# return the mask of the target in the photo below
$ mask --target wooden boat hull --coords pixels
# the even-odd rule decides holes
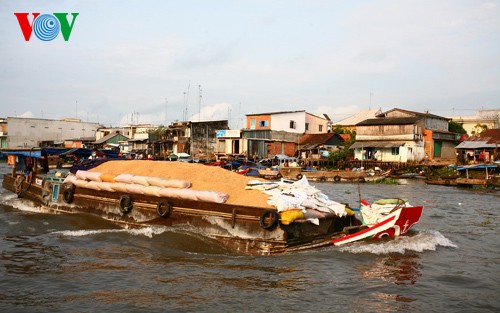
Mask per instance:
[[[62,184],[62,179],[48,178],[37,178],[30,184],[26,183],[23,179],[17,182],[15,177],[11,175],[5,175],[3,181],[3,187],[50,210],[57,212],[92,214],[117,223],[126,227],[141,227],[153,225],[163,225],[167,226],[188,225],[201,234],[215,239],[235,252],[247,254],[267,255],[320,247],[331,245],[332,237],[344,236],[342,232],[344,228],[358,224],[354,216],[338,217],[330,217],[319,219],[319,225],[315,225],[307,221],[296,221],[288,225],[284,225],[276,221],[275,225],[270,225],[266,216],[270,211],[266,208],[242,206],[181,199],[171,199],[135,194],[127,194],[81,188],[68,184]],[[165,199],[171,207],[169,214],[161,217],[158,209],[159,203]]]
[[[416,207],[398,207],[389,214],[381,221],[375,224],[362,229],[359,231],[340,238],[333,239],[332,242],[335,245],[341,245],[369,238],[378,239],[386,237],[394,237],[406,234],[411,227],[418,222],[422,214],[423,208],[421,205]]]

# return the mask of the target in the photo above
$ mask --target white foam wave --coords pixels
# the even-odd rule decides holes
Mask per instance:
[[[11,198],[7,199],[1,202],[4,204],[10,206],[17,209],[21,211],[28,212],[39,213],[40,211],[40,207],[35,205],[32,201],[26,199],[18,198],[17,195],[16,195]]]
[[[134,229],[108,229],[86,230],[74,230],[56,231],[51,233],[53,234],[71,237],[91,236],[93,235],[107,233],[126,233],[137,236],[145,236],[151,238],[156,235],[163,233],[169,229],[167,227],[157,226],[151,226],[142,228]]]
[[[2,194],[0,196],[0,202],[6,202],[14,200],[12,199],[16,199],[19,197],[16,194],[12,193],[8,192],[10,193]]]
[[[343,252],[356,253],[372,253],[378,255],[392,253],[397,253],[404,254],[407,250],[416,252],[431,251],[435,251],[438,246],[457,248],[457,246],[451,241],[445,237],[438,231],[423,231],[413,236],[404,236],[398,237],[393,240],[385,241],[382,242],[378,241],[369,242],[369,241],[357,243],[340,248],[339,250]]]

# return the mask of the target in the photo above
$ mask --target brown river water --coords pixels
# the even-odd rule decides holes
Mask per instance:
[[[407,198],[411,204],[425,206],[423,217],[407,236],[381,242],[361,242],[342,247],[330,247],[298,253],[266,257],[258,257],[234,254],[189,227],[180,228],[154,227],[137,230],[125,230],[109,222],[87,215],[42,213],[28,201],[0,188],[0,312],[386,312],[500,312],[500,237],[499,232],[500,192],[427,185],[419,180],[408,180],[399,185],[312,183],[333,200],[357,205],[360,195],[369,201],[391,197]],[[0,174],[10,171],[5,164],[0,164]]]

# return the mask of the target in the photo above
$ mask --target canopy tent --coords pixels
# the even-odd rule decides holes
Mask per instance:
[[[189,154],[185,153],[173,153],[168,156],[170,159],[185,158],[190,158],[191,156]]]

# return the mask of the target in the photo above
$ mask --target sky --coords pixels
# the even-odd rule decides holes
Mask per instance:
[[[0,117],[75,118],[108,126],[120,126],[132,123],[168,124],[182,120],[200,121],[229,119],[231,128],[244,128],[245,114],[302,110],[319,115],[325,113],[335,122],[363,110],[397,108],[446,116],[473,116],[479,110],[500,109],[500,1],[422,0],[269,1],[251,0],[216,1],[208,0],[76,1],[0,0]],[[33,21],[32,13],[51,14],[61,12],[78,14],[67,42],[61,32],[54,40],[42,41],[33,32],[26,42],[15,13],[29,13],[29,24]]]

